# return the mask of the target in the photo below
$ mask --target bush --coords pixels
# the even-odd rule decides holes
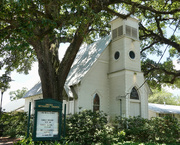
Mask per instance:
[[[15,142],[14,145],[61,145],[62,144],[62,145],[66,143],[64,143],[60,143],[56,141],[52,142],[54,141],[38,141],[34,142],[30,136],[29,138],[25,138],[20,141],[19,140],[16,144]]]
[[[55,144],[59,145],[60,144],[70,144],[75,145],[75,144],[79,145],[84,144],[88,145],[89,144],[107,144],[118,143],[119,141],[123,141],[123,139],[125,135],[126,134],[122,131],[116,134],[114,134],[114,130],[113,126],[109,125],[107,121],[107,115],[101,112],[95,112],[95,113],[89,110],[85,110],[83,111],[70,116],[66,119],[66,138],[61,138],[63,139],[59,142],[54,142],[54,143]],[[33,142],[31,138],[27,139],[25,139],[21,141],[20,140],[17,144],[25,145],[26,144],[53,144],[53,143],[53,142]]]
[[[116,129],[115,132],[116,133],[121,130],[123,130],[125,133],[126,134],[125,139],[126,140],[128,141],[129,140],[137,142],[147,142],[151,141],[151,139],[150,128],[151,128],[149,124],[149,120],[147,119],[146,119],[139,117],[134,117],[126,118],[116,117],[114,126],[115,126]]]
[[[85,111],[80,112],[73,115],[68,118],[67,119],[67,131],[66,135],[69,141],[72,142],[82,144],[94,144],[92,143],[110,144],[115,141],[118,141],[117,137],[119,137],[123,135],[121,134],[114,136],[114,128],[108,124],[107,119],[107,115],[101,112],[93,112],[89,110],[85,110]]]
[[[177,119],[170,116],[166,116],[163,118],[159,117],[153,118],[151,119],[152,133],[153,139],[155,142],[164,143],[171,143],[178,142],[178,141],[180,138],[180,125]]]
[[[117,132],[123,130],[125,133],[125,140],[127,141],[142,142],[146,142],[165,143],[176,143],[179,141],[180,135],[179,137],[180,131],[180,125],[177,119],[169,116],[167,116],[163,118],[158,117],[154,118],[153,118],[150,120],[139,117],[134,117],[126,118],[116,117],[114,124],[115,130],[115,134],[117,134]]]
[[[162,118],[153,118],[150,120],[138,117],[134,117],[126,118],[116,117],[115,121],[110,125],[107,120],[107,115],[102,112],[93,112],[89,110],[84,111],[80,112],[70,116],[66,120],[66,138],[64,138],[59,142],[46,142],[48,144],[54,144],[58,145],[63,144],[87,144],[85,145],[92,144],[121,144],[126,143],[124,144],[128,144],[129,140],[131,145],[132,142],[145,143],[151,143],[155,144],[162,143],[167,143],[174,144],[179,142],[180,136],[179,137],[180,131],[180,125],[177,119],[169,116]],[[21,136],[25,136],[27,128],[27,113],[4,113],[0,121],[4,126],[4,130],[3,135],[8,136],[15,137],[16,135]],[[16,144],[35,144],[31,138],[20,141]],[[35,142],[38,144],[44,144],[45,142]]]
[[[0,124],[4,125],[3,126],[3,134],[1,135],[6,136],[14,137],[17,136],[25,136],[25,135],[27,131],[27,114],[23,112],[15,112],[11,113],[3,113],[1,117]]]

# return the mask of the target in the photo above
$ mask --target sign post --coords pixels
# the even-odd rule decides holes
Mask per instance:
[[[33,137],[33,141],[41,141],[56,140],[60,140],[61,133],[62,117],[62,102],[51,99],[42,99],[40,100],[35,100],[35,115],[34,122]]]
[[[29,107],[28,118],[28,122],[27,133],[27,137],[25,138],[29,138],[29,130],[30,124],[31,112],[31,102],[29,102]]]

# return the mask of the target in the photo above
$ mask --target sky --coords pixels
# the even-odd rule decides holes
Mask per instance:
[[[2,106],[5,106],[9,101],[10,103],[10,99],[9,92],[11,91],[15,91],[24,87],[26,87],[28,90],[32,88],[35,84],[39,82],[40,80],[38,73],[38,64],[39,63],[35,62],[31,70],[28,75],[20,74],[16,72],[17,71],[12,72],[11,76],[13,81],[10,84],[11,87],[3,94],[3,99]],[[62,59],[66,50],[68,46],[68,44],[61,44],[60,49],[61,54],[59,54],[59,58]],[[172,93],[176,96],[180,94],[180,89],[173,89],[166,87],[165,86],[165,90]],[[178,63],[175,61],[174,62],[175,68],[178,70],[180,70],[180,64],[176,64]],[[0,71],[0,76],[2,72],[3,71]],[[157,60],[159,59],[157,58],[156,58]],[[162,60],[163,61],[164,57]]]

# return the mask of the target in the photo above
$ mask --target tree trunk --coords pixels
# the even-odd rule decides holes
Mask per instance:
[[[49,36],[45,36],[42,40],[38,41],[36,41],[36,46],[34,47],[36,51],[39,65],[39,74],[41,81],[42,88],[43,98],[51,98],[56,99],[62,101],[62,90],[64,89],[61,89],[63,81],[64,80],[60,80],[59,68],[60,62],[58,56],[58,52],[59,46],[58,42],[50,43],[50,39]]]
[[[65,55],[61,63],[60,62],[58,57],[59,41],[51,42],[49,36],[45,36],[42,40],[36,40],[33,42],[33,46],[37,54],[38,61],[39,65],[39,73],[41,81],[42,88],[43,98],[50,98],[55,99],[61,101],[63,101],[63,95],[64,85],[67,77],[75,58],[78,51],[82,43],[84,38],[85,37],[81,36],[86,34],[89,27],[89,24],[84,27],[83,28],[85,33],[83,34],[79,32],[83,29],[82,28],[77,31],[70,45],[67,50]]]

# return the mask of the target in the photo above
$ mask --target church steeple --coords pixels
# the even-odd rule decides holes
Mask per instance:
[[[108,72],[110,91],[110,112],[113,114],[119,114],[126,117],[133,116],[137,116],[139,115],[143,117],[148,115],[142,113],[147,111],[147,108],[144,107],[147,106],[147,97],[146,92],[144,86],[137,90],[144,82],[144,77],[141,71],[140,54],[140,46],[138,24],[138,20],[130,17],[126,19],[122,19],[118,18],[110,22],[111,26],[112,40],[109,46],[109,74]],[[142,112],[142,110],[146,110]]]
[[[140,64],[140,46],[138,28],[138,20],[134,18],[131,18],[123,19],[118,18],[110,22],[111,26],[112,40],[110,52],[110,72],[114,72],[118,71],[123,70],[141,71]]]

